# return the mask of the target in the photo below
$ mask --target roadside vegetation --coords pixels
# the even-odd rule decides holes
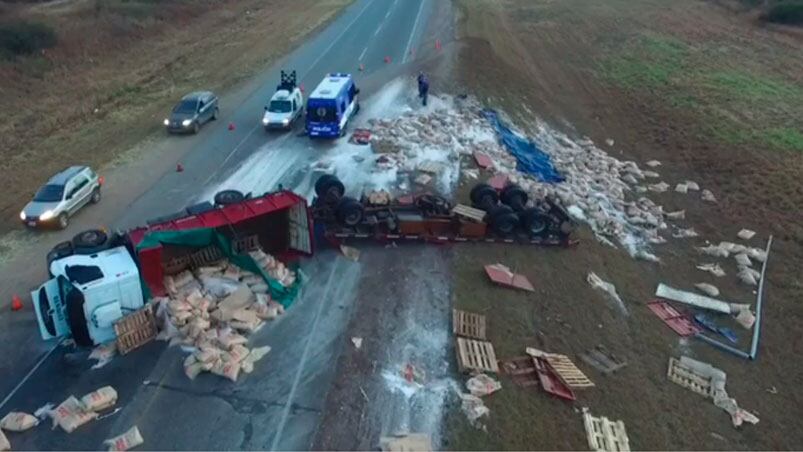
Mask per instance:
[[[11,59],[18,56],[30,55],[47,48],[52,48],[57,42],[56,35],[53,29],[41,23],[34,23],[23,21],[6,23],[0,23],[0,57],[7,59]]]

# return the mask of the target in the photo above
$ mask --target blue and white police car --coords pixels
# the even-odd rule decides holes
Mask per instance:
[[[313,138],[331,138],[344,136],[348,122],[360,109],[357,97],[359,92],[351,75],[343,73],[330,73],[323,79],[307,99],[306,118],[306,129],[309,136]]]

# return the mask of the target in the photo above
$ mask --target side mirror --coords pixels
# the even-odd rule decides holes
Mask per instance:
[[[65,200],[71,200],[73,196],[72,194],[68,194],[65,198]]]

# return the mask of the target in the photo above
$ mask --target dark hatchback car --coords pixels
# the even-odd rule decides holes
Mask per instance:
[[[218,102],[218,97],[211,92],[207,91],[200,91],[191,93],[184,96],[181,100],[174,108],[169,118],[164,120],[164,125],[167,131],[173,133],[189,132],[197,134],[200,129],[201,125],[209,121],[217,119],[219,111]]]

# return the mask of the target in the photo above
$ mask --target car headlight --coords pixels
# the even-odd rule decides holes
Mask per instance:
[[[164,119],[163,123],[164,123],[165,126],[169,126],[170,122],[169,119]]]
[[[188,127],[192,122],[192,120],[188,119],[186,119],[182,121],[182,125],[185,127]]]
[[[26,219],[26,215],[24,211],[21,211],[20,214],[20,219],[24,221]]]
[[[286,118],[282,120],[282,124],[284,125],[288,125],[289,123],[289,119]]]
[[[264,125],[267,125],[269,122],[268,118],[263,118],[263,120],[262,121]]]
[[[50,219],[54,217],[54,212],[51,210],[47,210],[40,216],[40,220],[45,221]]]

